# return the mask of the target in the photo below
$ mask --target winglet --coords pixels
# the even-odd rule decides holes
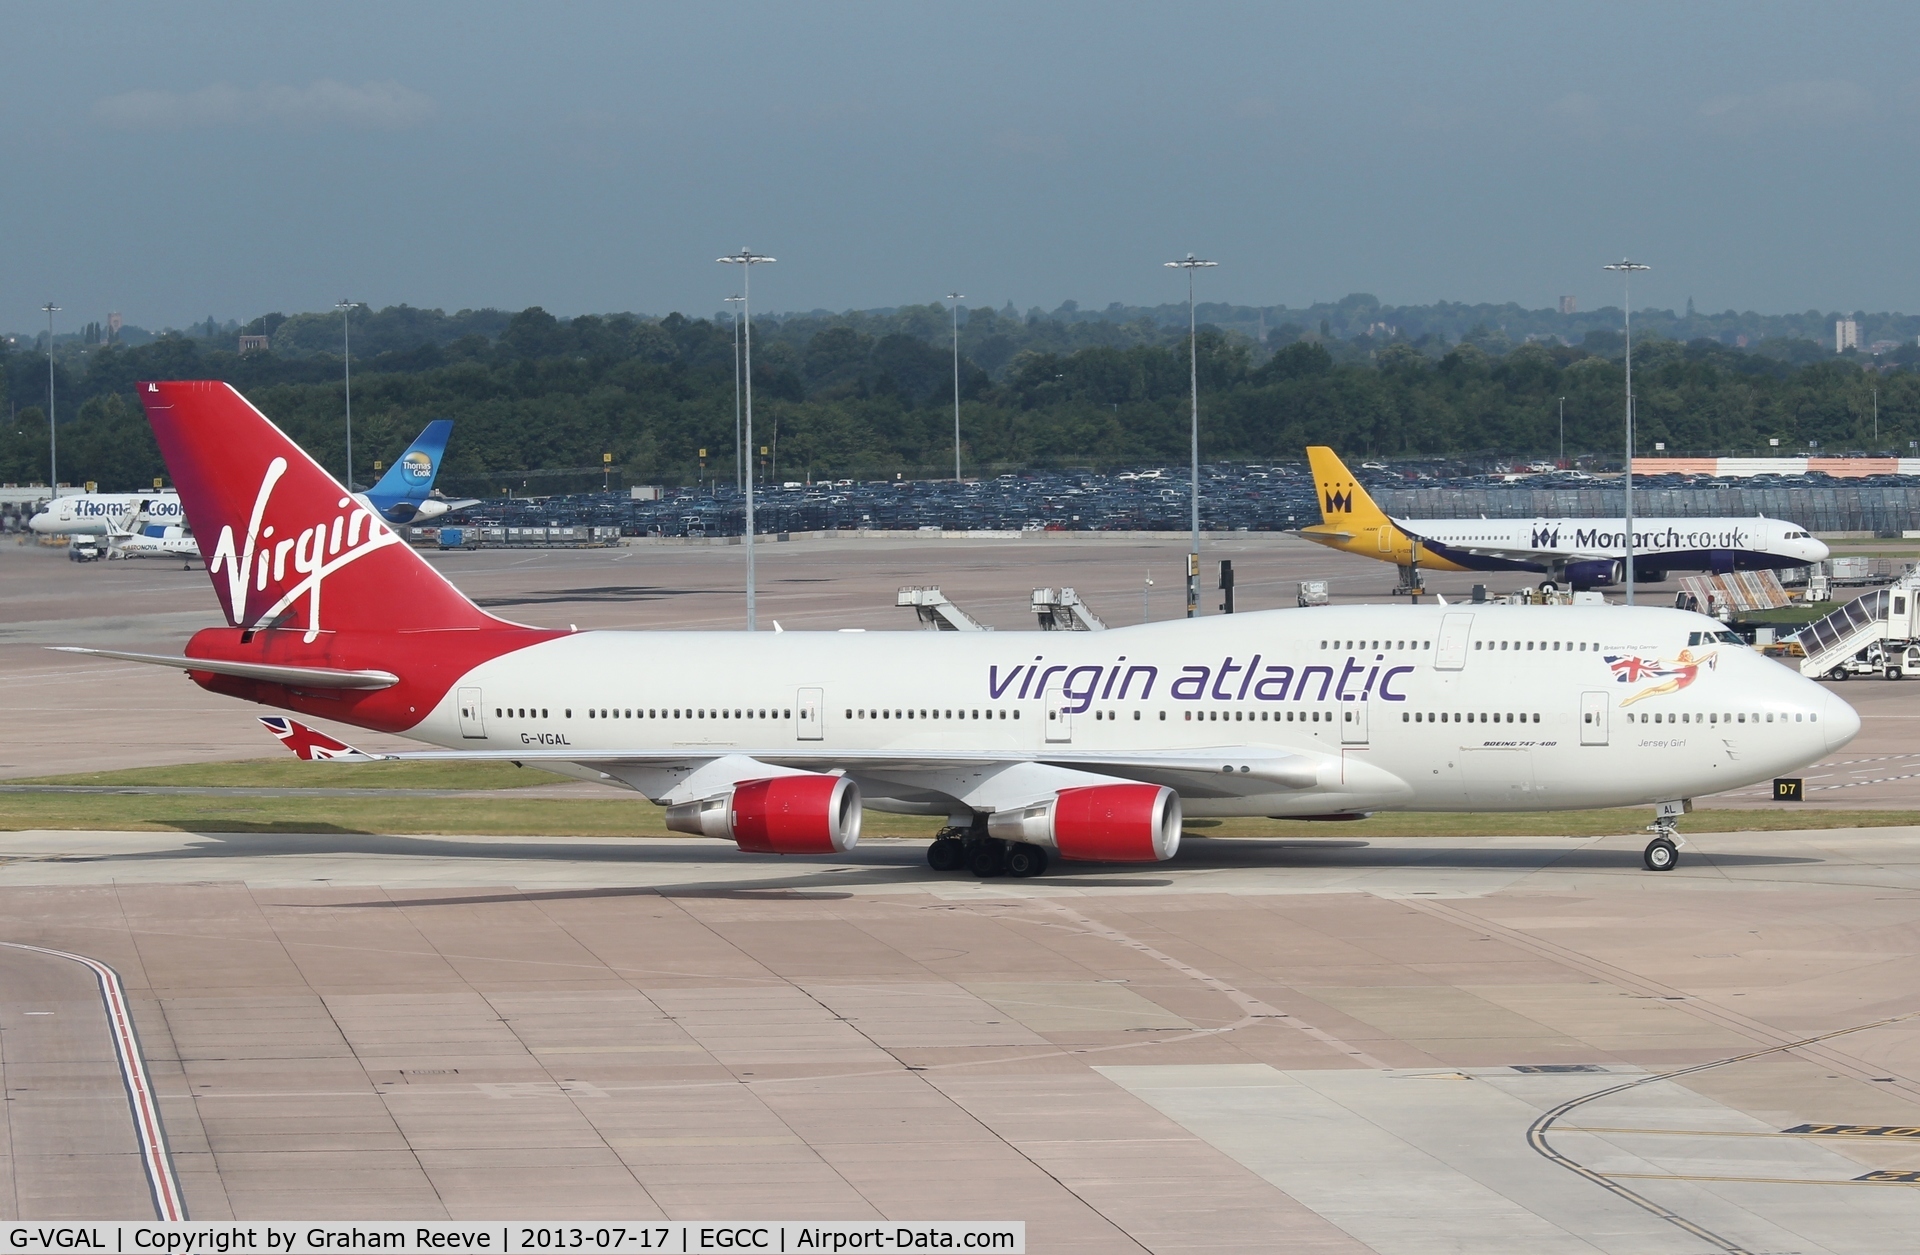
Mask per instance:
[[[365,754],[351,746],[292,719],[282,716],[260,717],[259,721],[297,757],[306,761],[375,761],[375,756]]]

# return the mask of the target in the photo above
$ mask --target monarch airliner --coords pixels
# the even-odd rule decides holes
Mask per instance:
[[[1551,581],[1583,589],[1622,583],[1627,549],[1624,518],[1442,519],[1400,520],[1384,513],[1330,447],[1310,446],[1307,451],[1322,512],[1322,523],[1302,528],[1299,534],[1322,545],[1400,566],[1405,587],[1417,588],[1419,570],[1542,573]],[[1718,573],[1803,566],[1828,557],[1828,547],[1794,522],[1757,517],[1635,518],[1633,532],[1635,581],[1660,582],[1672,571],[1694,570]]]
[[[1380,811],[1538,810],[1643,805],[1657,808],[1645,865],[1664,871],[1678,859],[1673,823],[1693,796],[1751,784],[1814,762],[1853,737],[1860,721],[1838,697],[1726,637],[1715,621],[1679,610],[1617,607],[1361,606],[1278,610],[1081,633],[947,633],[556,631],[511,624],[476,607],[227,383],[149,382],[139,388],[229,625],[197,633],[183,656],[78,650],[180,668],[206,689],[287,712],[408,736],[436,748],[391,757],[514,761],[630,790],[666,809],[666,826],[766,854],[832,854],[857,843],[863,807],[945,817],[927,857],[937,870],[1034,876],[1058,859],[1148,863],[1177,855],[1183,815],[1344,819]],[[262,721],[301,757],[363,760],[370,757],[287,716]]]

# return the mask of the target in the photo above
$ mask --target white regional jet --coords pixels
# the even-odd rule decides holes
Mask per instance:
[[[1384,605],[1280,610],[1083,633],[567,632],[512,625],[478,609],[226,383],[150,382],[139,388],[231,627],[198,632],[183,657],[76,650],[183,668],[204,688],[261,704],[415,738],[443,749],[399,757],[508,760],[633,789],[666,809],[669,828],[733,841],[750,853],[825,854],[850,849],[859,837],[862,806],[950,818],[928,856],[936,869],[1035,875],[1053,858],[1145,862],[1174,857],[1184,815],[1344,818],[1382,810],[1542,810],[1647,804],[1660,808],[1645,864],[1664,871],[1678,858],[1671,825],[1688,799],[1792,772],[1846,743],[1860,728],[1854,710],[1826,690],[1736,642],[1708,617],[1662,608]],[[292,720],[264,721],[304,758],[367,757]]]

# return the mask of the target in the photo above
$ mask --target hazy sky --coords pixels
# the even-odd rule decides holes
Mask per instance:
[[[932,299],[957,287],[971,304],[1150,303],[1185,295],[1162,261],[1191,250],[1222,264],[1200,280],[1204,297],[1297,305],[1366,290],[1389,302],[1619,300],[1600,263],[1628,253],[1653,265],[1634,303],[1710,308],[1920,310],[1920,169],[1912,158],[1920,125],[1920,6],[1803,4],[1503,5],[1452,0],[1429,5],[872,4],[8,4],[0,51],[0,327],[31,329],[51,296],[67,328],[115,309],[142,326],[327,307],[344,294],[379,305],[713,312],[739,276],[711,259],[746,245],[780,260],[755,272],[756,309],[871,307]]]

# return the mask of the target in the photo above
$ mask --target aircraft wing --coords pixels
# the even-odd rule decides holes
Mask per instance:
[[[260,722],[301,759],[350,761],[491,761],[551,767],[568,764],[600,772],[660,802],[688,801],[749,778],[797,772],[850,774],[873,783],[967,799],[990,809],[1006,809],[1039,801],[1062,787],[1120,780],[1164,784],[1188,796],[1232,796],[1280,788],[1298,790],[1340,783],[1343,764],[1334,756],[1234,745],[1118,754],[1063,746],[1030,751],[997,752],[812,749],[795,746],[693,748],[586,753],[565,747],[537,746],[506,750],[443,750],[366,753],[291,719],[263,716]]]

